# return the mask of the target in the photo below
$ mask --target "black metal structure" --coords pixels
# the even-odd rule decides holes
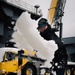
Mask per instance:
[[[59,30],[59,34],[60,40],[62,37],[62,29],[63,23],[62,22],[62,18],[64,15],[64,10],[66,2],[66,0],[58,0],[58,2],[55,15],[54,18],[54,24],[57,30]]]

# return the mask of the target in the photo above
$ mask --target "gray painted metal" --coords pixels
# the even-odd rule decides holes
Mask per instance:
[[[75,37],[66,37],[68,38],[64,38],[62,39],[64,44],[75,44]]]
[[[38,16],[42,15],[42,13],[40,9],[37,10],[37,14],[36,11],[36,7],[24,2],[21,0],[4,0],[5,2],[16,7],[18,7],[18,8],[28,12],[33,14],[40,15]]]

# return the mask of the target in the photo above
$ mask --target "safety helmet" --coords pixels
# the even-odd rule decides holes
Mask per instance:
[[[44,26],[48,25],[47,19],[43,18],[42,18],[38,21],[38,25],[37,29],[38,29]]]

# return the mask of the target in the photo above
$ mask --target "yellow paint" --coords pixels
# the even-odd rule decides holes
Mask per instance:
[[[49,73],[46,73],[46,75],[49,75]]]
[[[13,72],[18,73],[20,71],[21,71],[22,68],[26,63],[31,62],[26,58],[22,58],[22,63],[19,67],[18,64],[18,56],[14,57],[16,58],[10,61],[6,59],[6,53],[5,51],[4,57],[4,61],[2,62],[0,62],[0,74],[3,74],[8,72],[12,72],[15,73]],[[14,54],[15,54],[15,53],[14,52]]]
[[[32,51],[24,50],[24,54],[27,56],[34,56],[35,58],[36,54],[36,51]]]
[[[52,0],[49,10],[48,14],[48,18],[51,24],[53,23],[53,21],[55,14],[58,2],[58,0]]]
[[[22,65],[18,66],[18,61],[17,60],[19,59],[15,59],[11,61],[3,62],[0,63],[0,70],[4,70],[4,72],[16,72],[20,71],[23,66],[30,60],[23,58],[22,61]]]
[[[26,75],[30,75],[31,74],[31,70],[27,69],[26,71]]]
[[[29,51],[28,50],[24,50],[24,53],[27,57],[29,55]]]
[[[36,51],[32,51],[31,53],[30,51],[30,56],[36,57]]]
[[[25,66],[28,62],[32,62],[27,58],[22,58],[22,63],[19,67],[18,64],[18,56],[15,56],[15,58],[11,60],[11,61],[6,58],[7,56],[7,52],[5,52],[3,60],[3,62],[0,62],[0,74],[9,73],[7,72],[19,73],[17,72],[21,71],[22,67]],[[35,58],[36,54],[36,51],[32,51],[24,50],[24,54],[22,55],[30,56],[34,56]],[[12,52],[12,53],[17,54],[16,52]],[[26,72],[29,73],[29,71]]]
[[[17,60],[11,60],[13,61],[8,61],[0,63],[0,70],[4,70],[6,72],[12,72],[16,71],[18,67],[18,63]]]

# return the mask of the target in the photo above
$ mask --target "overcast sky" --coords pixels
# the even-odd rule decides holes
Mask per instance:
[[[63,21],[63,37],[71,37],[75,36],[75,0],[67,0],[64,12],[65,12],[64,15],[62,23]],[[51,0],[22,0],[29,4],[30,4],[34,6],[38,4],[39,6],[40,4],[40,9],[42,9],[43,17],[46,17],[47,19],[48,14],[48,10],[50,6],[51,2]]]

